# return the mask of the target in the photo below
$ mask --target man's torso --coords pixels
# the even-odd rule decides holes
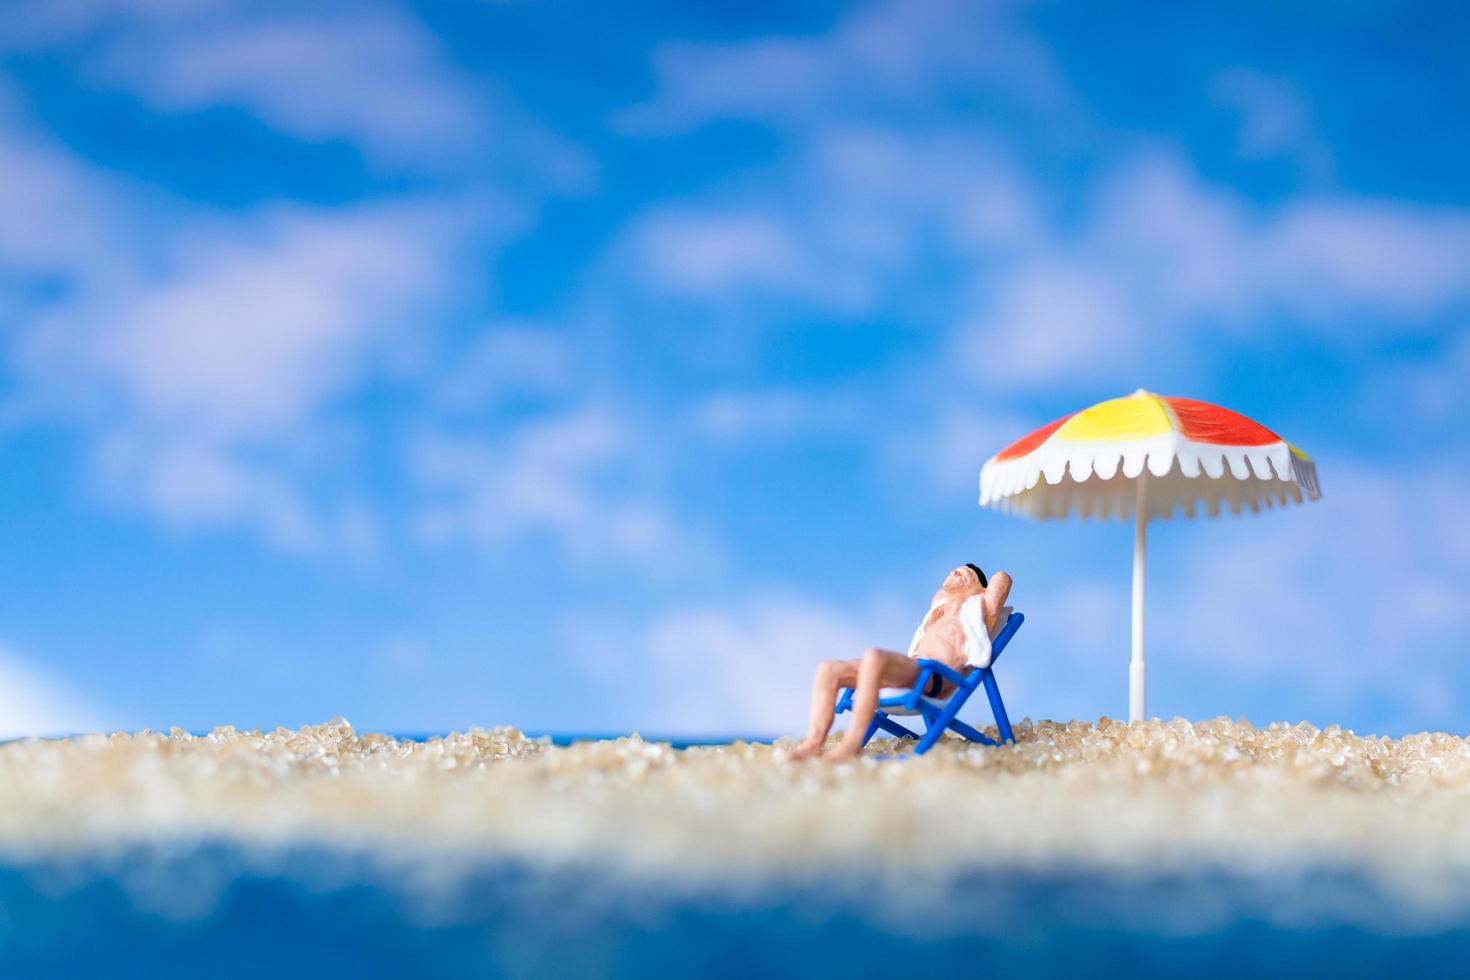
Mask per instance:
[[[936,621],[925,628],[924,633],[914,653],[917,658],[937,660],[957,670],[963,671],[967,665],[965,632],[959,618],[959,607],[952,610],[946,609]]]

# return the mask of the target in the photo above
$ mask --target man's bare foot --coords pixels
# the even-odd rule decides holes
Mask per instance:
[[[833,747],[822,756],[823,761],[835,764],[855,758],[861,750],[862,746],[850,744],[845,741]]]
[[[788,757],[795,760],[802,760],[815,757],[821,752],[825,737],[809,737],[790,752]]]

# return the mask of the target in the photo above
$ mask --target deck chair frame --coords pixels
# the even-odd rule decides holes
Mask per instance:
[[[880,729],[898,737],[911,737],[918,740],[913,754],[923,754],[941,738],[946,730],[953,730],[968,740],[992,746],[1016,741],[993,672],[994,664],[1025,619],[1020,612],[1012,612],[993,642],[990,666],[973,668],[964,676],[943,663],[928,659],[919,659],[920,672],[912,688],[901,695],[880,699],[877,711],[864,736],[864,747]],[[1001,741],[997,741],[957,718],[958,714],[971,695],[982,686],[986,692]],[[936,674],[955,686],[955,690],[947,700],[940,702],[926,697],[922,694]],[[896,709],[921,716],[926,727],[922,735],[896,722],[889,713]],[[844,688],[835,707],[838,714],[850,711],[854,689]]]

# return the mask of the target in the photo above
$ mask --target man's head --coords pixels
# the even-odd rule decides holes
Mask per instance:
[[[987,577],[981,568],[972,563],[957,567],[949,573],[942,586],[943,590],[950,593],[977,593],[983,591],[988,585]]]

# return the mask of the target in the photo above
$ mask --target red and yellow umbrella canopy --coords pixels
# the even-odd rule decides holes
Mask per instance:
[[[1315,466],[1307,455],[1264,426],[1236,412],[1202,401],[1157,395],[1141,390],[1131,395],[1106,401],[1059,419],[1014,442],[986,462],[980,475],[980,505],[1038,518],[1134,516],[1137,499],[1145,499],[1146,518],[1171,516],[1181,508],[1191,518],[1202,504],[1213,517],[1225,506],[1233,513],[1320,497]],[[1141,476],[1147,480],[1147,494],[1135,493]]]
[[[1008,446],[985,463],[980,476],[980,505],[1037,518],[1133,516],[1135,522],[1131,659],[1129,669],[1129,720],[1140,721],[1146,716],[1146,671],[1144,653],[1144,595],[1146,528],[1151,517],[1171,517],[1178,509],[1193,517],[1202,503],[1212,517],[1227,506],[1232,513],[1320,497],[1315,466],[1310,458],[1270,430],[1236,412],[1196,400],[1155,395],[1141,389],[1132,395],[1106,401],[1052,422]]]

